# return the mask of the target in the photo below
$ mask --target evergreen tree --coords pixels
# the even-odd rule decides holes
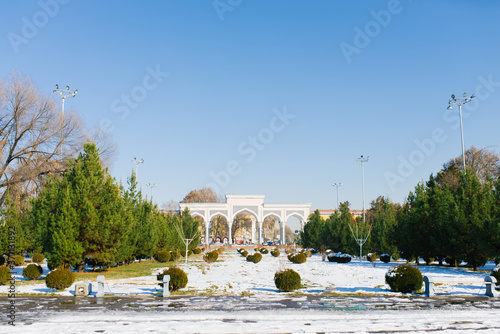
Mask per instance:
[[[95,144],[87,143],[77,159],[70,162],[68,170],[60,180],[52,179],[38,197],[33,201],[31,216],[34,228],[39,232],[39,238],[47,254],[48,261],[54,266],[62,265],[67,266],[71,265],[83,269],[87,258],[98,264],[108,264],[117,262],[120,249],[125,243],[130,232],[130,222],[128,215],[124,214],[125,209],[119,186],[114,181],[105,169],[100,164],[98,152]]]
[[[368,212],[369,221],[372,227],[371,240],[370,247],[366,247],[379,254],[386,253],[391,254],[395,254],[397,250],[396,239],[395,233],[397,228],[397,214],[395,205],[387,198],[380,195],[376,200],[371,202],[371,207]]]
[[[300,240],[303,248],[312,248],[319,249],[324,246],[322,238],[322,234],[324,229],[325,221],[321,216],[319,210],[317,210],[309,216],[308,221],[304,226],[303,230],[299,232],[300,236]]]

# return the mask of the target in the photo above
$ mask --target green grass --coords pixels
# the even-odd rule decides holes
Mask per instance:
[[[110,268],[106,270],[102,271],[90,272],[81,273],[75,272],[75,281],[88,280],[95,281],[98,275],[104,275],[106,280],[116,279],[120,279],[144,276],[148,276],[156,272],[153,270],[157,269],[172,266],[176,264],[175,262],[161,263],[157,262],[153,260],[144,260],[140,262],[135,262],[131,264]]]

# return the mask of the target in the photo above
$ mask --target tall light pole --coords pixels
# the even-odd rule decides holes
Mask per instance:
[[[449,105],[446,109],[451,110],[453,109],[452,104],[455,104],[459,106],[460,127],[461,131],[462,155],[463,161],[463,168],[464,174],[466,173],[465,164],[465,153],[464,138],[463,133],[462,112],[462,105],[469,102],[476,96],[473,94],[469,97],[467,97],[467,93],[463,93],[463,97],[461,98],[456,98],[454,94],[451,95],[451,99],[449,101]]]
[[[145,186],[151,187],[151,201],[152,203],[153,193],[153,188],[157,187],[159,185],[157,184],[147,183],[147,185]]]
[[[360,158],[355,159],[360,162],[362,167],[362,186],[363,206],[362,208],[363,212],[363,225],[365,225],[365,202],[364,181],[364,163],[368,161],[369,160],[369,156],[365,157],[361,154]],[[356,240],[358,243],[360,247],[360,260],[362,257],[362,247],[363,245],[366,241],[369,235],[369,233],[365,238],[361,238],[357,231],[357,235]],[[357,224],[356,226],[356,230],[358,228]]]
[[[337,193],[337,210],[339,210],[339,187],[343,186],[343,183],[333,183],[332,186],[336,187]]]
[[[132,161],[136,166],[135,174],[137,183],[139,184],[138,173],[138,165],[145,162],[144,161],[142,158],[139,161],[135,156],[134,159]]]
[[[56,84],[56,88],[53,92],[57,95],[61,96],[62,100],[62,112],[61,133],[61,157],[62,159],[63,149],[63,138],[64,118],[64,103],[66,98],[68,98],[75,97],[78,91],[77,89],[73,92],[70,91],[70,87],[68,86],[67,85],[65,89],[60,89],[58,84]]]

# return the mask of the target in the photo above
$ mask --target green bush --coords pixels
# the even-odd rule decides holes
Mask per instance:
[[[163,281],[163,276],[166,275],[170,275],[169,287],[169,291],[175,291],[179,289],[183,288],[187,285],[188,281],[188,277],[186,273],[181,269],[177,267],[170,267],[169,269],[165,269],[162,273],[157,274],[157,279],[161,281]],[[163,287],[163,283],[160,283],[160,286]]]
[[[278,257],[280,256],[280,252],[278,248],[274,248],[276,249],[271,250],[271,252],[270,252],[273,257]]]
[[[73,272],[68,269],[62,268],[58,268],[48,273],[45,280],[48,288],[59,290],[65,289],[71,286],[75,280],[75,276]]]
[[[298,273],[291,269],[287,269],[276,273],[274,278],[275,284],[279,291],[286,292],[293,291],[301,287],[301,278]]]
[[[301,253],[303,253],[303,254],[307,256],[305,257],[311,257],[312,255],[312,251],[310,250],[302,250]]]
[[[390,255],[385,253],[386,254],[381,254],[380,256],[380,260],[385,263],[389,263],[391,258],[391,256]]]
[[[217,261],[219,254],[217,250],[215,250],[210,252],[209,252],[204,255],[203,257],[204,261],[208,263],[212,263],[216,261]]]
[[[193,254],[201,254],[202,250],[201,248],[195,248],[192,250]]]
[[[372,262],[376,262],[377,256],[375,253],[369,253],[367,256],[368,261]]]
[[[24,257],[20,255],[14,255],[13,257],[9,257],[7,258],[7,262],[9,263],[13,262],[14,264],[14,266],[20,266],[24,265]]]
[[[177,250],[172,250],[174,251],[170,251],[170,260],[173,261],[177,261],[181,256],[180,252]]]
[[[497,286],[500,285],[500,267],[497,266],[497,267],[493,269],[490,275],[496,278],[497,282],[496,284]]]
[[[417,268],[407,264],[403,265],[400,265],[390,270],[386,273],[385,278],[386,283],[390,286],[392,290],[396,292],[409,293],[418,291],[422,288],[423,280],[420,270]]]
[[[7,266],[3,265],[1,266],[0,267],[0,284],[5,284],[10,280],[11,276],[11,272],[9,268]]]
[[[259,253],[256,253],[252,255],[248,255],[246,258],[247,261],[250,262],[257,263],[261,261],[262,257],[263,256]]]
[[[23,270],[23,276],[29,279],[30,280],[36,280],[40,278],[43,273],[43,269],[40,265],[36,264],[28,264]]]
[[[248,251],[247,251],[243,249],[242,249],[240,253],[243,257],[247,257],[248,255]]]
[[[298,264],[305,263],[307,259],[307,256],[303,253],[298,253],[294,254],[290,254],[288,255],[288,259],[292,262]]]
[[[154,257],[157,262],[164,263],[168,262],[170,260],[171,256],[170,252],[169,252],[165,250],[159,250],[155,255],[155,257]]]
[[[41,264],[44,260],[45,258],[43,254],[34,254],[32,257],[32,259],[34,263]]]
[[[183,250],[180,251],[180,256],[183,258],[187,257],[186,256],[186,252],[184,248]],[[193,253],[193,251],[192,250],[188,250],[187,255],[188,257],[192,255]]]
[[[287,255],[292,254],[294,253],[294,249],[292,248],[287,248],[286,247],[285,252]]]
[[[352,259],[352,257],[348,254],[343,254],[339,252],[335,253],[332,252],[328,253],[327,258],[329,262],[344,263],[349,263]]]
[[[268,254],[269,253],[268,249],[267,249],[263,247],[261,248],[259,249],[261,250],[259,250],[261,254]]]
[[[223,247],[219,247],[217,250],[217,251],[219,255],[223,254],[223,253],[225,250],[225,248]]]

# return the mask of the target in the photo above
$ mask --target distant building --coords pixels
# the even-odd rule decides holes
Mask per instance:
[[[320,216],[324,219],[328,219],[331,215],[335,213],[337,210],[318,210],[320,212]],[[362,216],[363,212],[363,210],[350,210],[351,215],[355,218],[359,216]],[[316,210],[311,210],[311,214],[315,212]],[[367,211],[368,210],[365,210],[365,216]]]

